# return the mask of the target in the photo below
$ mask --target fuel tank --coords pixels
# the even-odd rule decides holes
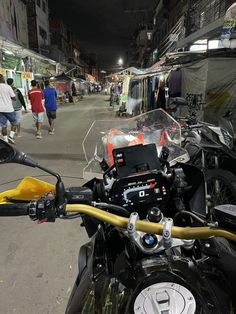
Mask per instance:
[[[179,256],[170,256],[162,255],[142,258],[134,264],[127,260],[124,252],[117,257],[115,262],[112,266],[112,272],[108,271],[109,267],[109,260],[105,258],[102,262],[95,254],[94,242],[89,242],[82,250],[80,258],[80,272],[76,281],[66,310],[66,314],[73,314],[77,313],[90,314],[98,313],[125,314],[181,314],[212,314],[224,314],[231,313],[230,290],[227,281],[221,273],[212,273],[212,269],[207,267],[197,267],[190,259]]]

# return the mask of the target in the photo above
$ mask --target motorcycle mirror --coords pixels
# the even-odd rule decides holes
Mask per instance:
[[[40,165],[29,156],[23,152],[19,151],[1,139],[0,140],[0,164],[11,163],[16,163],[40,169],[53,176],[57,178],[56,189],[56,203],[58,212],[60,215],[64,215],[65,195],[65,188],[60,176],[60,175]]]
[[[35,161],[29,156],[23,152],[19,151],[6,142],[1,139],[0,140],[0,164],[11,163],[17,163],[32,167],[37,167],[38,165],[39,164]]]

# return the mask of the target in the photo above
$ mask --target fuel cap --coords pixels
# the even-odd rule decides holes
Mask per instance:
[[[147,248],[152,248],[156,246],[158,241],[157,242],[157,238],[156,235],[152,234],[145,234],[142,239],[143,243],[143,245]]]

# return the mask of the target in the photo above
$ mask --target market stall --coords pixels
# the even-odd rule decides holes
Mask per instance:
[[[165,109],[166,103],[166,91],[167,79],[170,71],[170,67],[164,67],[162,64],[158,63],[149,68],[144,70],[143,69],[141,74],[133,76],[130,80],[129,85],[128,99],[127,106],[127,110],[128,114],[133,115],[152,110],[157,108],[161,108]]]
[[[63,72],[62,74],[55,76],[50,78],[50,81],[53,87],[56,89],[58,97],[58,101],[59,103],[68,102],[70,101],[71,93],[71,91],[73,80]]]

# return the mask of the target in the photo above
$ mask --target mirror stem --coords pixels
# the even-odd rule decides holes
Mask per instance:
[[[62,182],[61,176],[57,173],[54,172],[48,169],[41,166],[42,165],[37,165],[36,167],[42,170],[47,173],[48,173],[57,178],[58,182]]]
[[[64,216],[66,215],[65,210],[66,201],[65,196],[65,188],[60,175],[59,174],[52,171],[39,165],[37,165],[37,167],[47,173],[48,173],[57,178],[56,189],[56,204],[57,214],[60,216]]]

